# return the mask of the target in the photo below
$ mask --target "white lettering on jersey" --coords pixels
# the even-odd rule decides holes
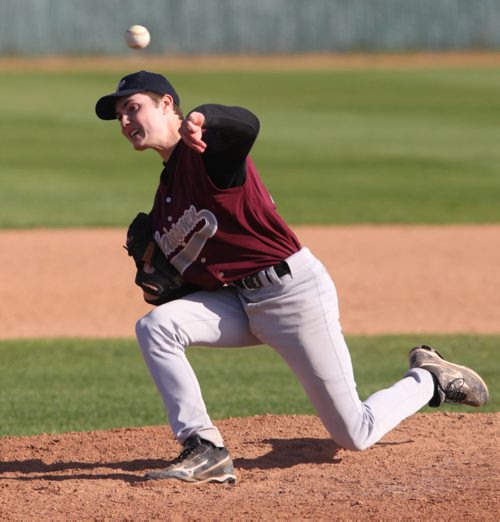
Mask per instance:
[[[196,259],[209,238],[214,236],[217,230],[218,225],[216,217],[213,213],[206,209],[198,211],[192,204],[183,214],[175,224],[168,230],[164,228],[164,234],[162,235],[157,231],[154,236],[157,243],[166,257],[184,244],[187,238],[200,222],[205,222],[201,229],[193,233],[191,237],[181,249],[170,261],[175,268],[182,274]]]

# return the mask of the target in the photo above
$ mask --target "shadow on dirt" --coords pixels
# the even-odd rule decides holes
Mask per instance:
[[[259,444],[268,444],[273,447],[268,453],[252,459],[240,458],[234,459],[234,464],[237,468],[246,469],[258,468],[262,469],[281,468],[279,469],[288,468],[300,464],[304,464],[339,463],[341,460],[338,455],[341,448],[331,440],[327,439],[303,438],[295,439],[266,439],[259,442]],[[256,443],[247,443],[253,445]]]
[[[133,483],[145,481],[141,475],[129,473],[111,472],[106,474],[105,470],[113,470],[129,472],[137,472],[166,467],[168,462],[160,459],[136,460],[110,463],[60,462],[48,464],[39,459],[0,462],[0,480],[49,480],[53,481],[74,480],[122,480],[126,482]],[[288,468],[300,464],[339,463],[341,459],[337,456],[340,449],[332,440],[308,438],[298,439],[265,439],[256,443],[260,445],[271,445],[271,450],[267,453],[255,458],[234,458],[234,464],[236,468],[245,469],[254,469]],[[253,441],[247,444],[256,445]],[[90,473],[80,473],[86,470]]]
[[[81,473],[59,474],[57,473],[66,471],[103,470],[108,469],[133,472],[143,471],[163,467],[167,464],[166,461],[157,459],[143,460],[136,460],[124,462],[104,463],[64,462],[59,462],[48,464],[39,459],[31,459],[27,460],[0,462],[0,480],[51,480],[55,481],[68,480],[79,480],[83,479],[96,480],[108,479],[117,480],[121,480],[132,483],[145,480],[141,476],[127,473]],[[22,474],[13,476],[14,475],[4,476],[7,474]]]

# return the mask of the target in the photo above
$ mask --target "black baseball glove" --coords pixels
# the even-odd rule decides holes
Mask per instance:
[[[151,215],[140,212],[128,227],[126,246],[129,256],[133,257],[137,268],[135,283],[145,291],[145,299],[149,304],[158,305],[174,300],[201,289],[197,286],[183,282],[182,277],[172,264],[168,261],[153,238]]]

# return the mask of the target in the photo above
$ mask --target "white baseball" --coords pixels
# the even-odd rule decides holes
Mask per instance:
[[[141,25],[132,25],[126,32],[126,42],[129,47],[135,49],[142,49],[148,46],[150,39],[150,34],[147,28]]]

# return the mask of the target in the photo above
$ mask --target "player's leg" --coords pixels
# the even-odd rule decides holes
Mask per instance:
[[[212,423],[208,415],[197,378],[185,354],[185,348],[191,345],[235,347],[261,344],[249,330],[248,320],[242,308],[240,301],[232,288],[224,288],[216,292],[199,292],[157,307],[137,322],[136,333],[146,363],[163,400],[173,432],[182,445],[194,433],[218,446],[223,446],[222,438],[218,430]]]
[[[358,397],[350,356],[340,327],[337,298],[334,285],[323,266],[304,248],[289,260],[292,267],[292,275],[281,278],[282,287],[277,286],[258,290],[253,293],[242,291],[242,298],[247,302],[246,307],[252,330],[263,342],[271,345],[278,351],[297,376],[328,431],[338,444],[349,449],[363,449],[378,441],[382,436],[404,419],[428,403],[433,394],[434,387],[432,376],[423,369],[412,369],[403,379],[387,389],[376,393],[363,402]]]

